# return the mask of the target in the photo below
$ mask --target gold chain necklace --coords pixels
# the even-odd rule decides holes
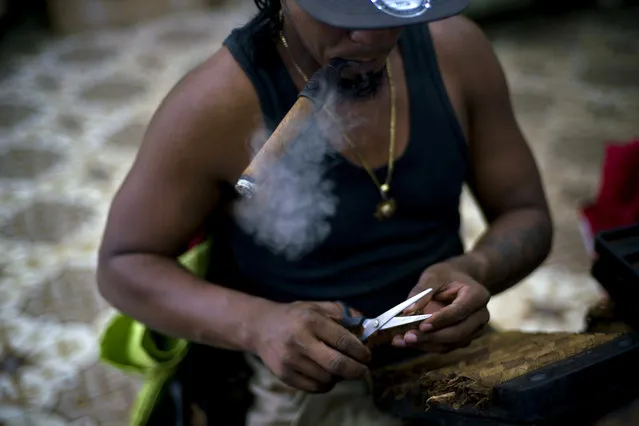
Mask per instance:
[[[396,131],[396,95],[391,66],[390,56],[386,60],[386,68],[391,101],[390,124],[390,133],[388,167],[385,183],[381,184],[374,172],[361,155],[357,147],[346,133],[344,135],[345,140],[354,150],[360,162],[377,187],[382,200],[377,206],[375,216],[379,220],[391,218],[397,209],[396,201],[390,195],[390,187],[394,166]],[[307,76],[291,55],[291,61],[298,72],[305,82],[309,82]],[[280,31],[280,38],[283,45],[290,53],[288,42],[282,31]],[[336,118],[330,110],[326,109],[325,110],[333,120],[337,122]]]

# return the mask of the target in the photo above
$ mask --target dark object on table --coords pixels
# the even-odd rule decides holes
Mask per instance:
[[[614,315],[635,329],[639,329],[639,311],[637,307],[639,299],[639,223],[629,226],[601,232],[595,237],[595,250],[598,256],[592,268],[591,275],[605,288],[614,304]]]
[[[639,397],[639,390],[636,385],[639,378],[639,334],[572,334],[568,333],[532,334],[509,332],[484,336],[469,347],[435,359],[421,358],[385,371],[377,372],[374,380],[376,403],[383,410],[420,425],[495,426],[517,425],[542,426],[573,424],[582,426],[591,425],[606,414]],[[544,365],[544,357],[553,357],[552,345],[555,345],[556,360]],[[510,359],[497,353],[518,352]],[[516,349],[528,343],[529,348]],[[445,366],[436,368],[439,361]],[[526,371],[518,376],[518,371]]]

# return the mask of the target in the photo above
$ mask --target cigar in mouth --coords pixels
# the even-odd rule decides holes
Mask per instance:
[[[246,199],[252,198],[258,189],[260,178],[259,179],[260,170],[264,170],[264,166],[273,162],[280,158],[286,151],[288,146],[306,129],[305,125],[316,112],[323,107],[323,103],[311,99],[305,96],[300,96],[288,112],[262,147],[254,157],[246,169],[242,173],[235,186],[236,192],[242,197]],[[344,67],[348,65],[348,61],[340,58],[336,58],[328,65],[336,68],[341,71]],[[312,80],[309,84],[314,84]]]
[[[300,97],[282,120],[275,130],[254,157],[248,166],[243,172],[235,186],[237,192],[244,198],[252,198],[256,192],[259,182],[260,171],[264,169],[267,164],[271,164],[278,159],[285,153],[287,148],[305,128],[304,123],[312,116],[315,111],[315,106],[313,102],[305,97]]]

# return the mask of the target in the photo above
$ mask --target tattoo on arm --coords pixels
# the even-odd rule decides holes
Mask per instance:
[[[486,259],[484,283],[494,295],[505,290],[531,273],[545,260],[550,250],[552,239],[552,225],[548,217],[540,212],[527,210],[514,213],[503,217],[494,222],[488,232],[478,243],[473,251],[482,254]]]

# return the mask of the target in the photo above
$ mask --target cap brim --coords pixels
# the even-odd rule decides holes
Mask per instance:
[[[430,0],[431,7],[424,13],[418,16],[408,18],[393,16],[379,9],[369,0],[296,0],[299,6],[310,15],[319,21],[331,26],[352,29],[375,29],[397,27],[440,20],[459,14],[469,5],[470,0]]]

